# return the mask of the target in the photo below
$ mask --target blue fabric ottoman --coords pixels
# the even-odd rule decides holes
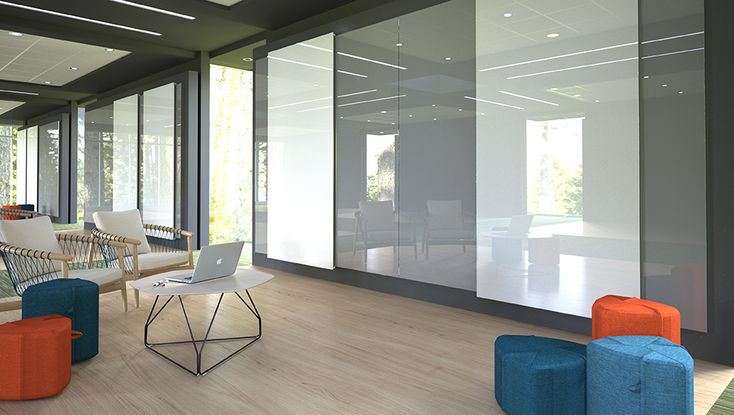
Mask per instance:
[[[610,414],[672,414],[694,414],[693,377],[693,361],[685,348],[661,337],[649,336],[613,336],[591,342],[587,349],[587,387],[588,413],[592,415]]]
[[[532,336],[502,335],[495,340],[495,397],[501,408],[510,415],[545,414],[583,415],[586,409],[585,390],[586,346],[563,340]]]
[[[53,314],[69,317],[72,321],[72,329],[82,332],[82,336],[72,342],[72,362],[75,363],[92,358],[98,354],[99,310],[99,286],[93,282],[79,279],[57,279],[30,286],[24,291],[22,297],[22,319]]]

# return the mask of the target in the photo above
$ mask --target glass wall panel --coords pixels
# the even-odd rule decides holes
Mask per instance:
[[[16,191],[15,204],[22,204],[26,203],[27,189],[27,129],[17,130],[16,145],[16,150],[15,154],[16,160]]]
[[[253,184],[254,188],[253,193],[254,200],[253,241],[255,253],[267,254],[267,190],[268,186],[267,175],[267,161],[268,133],[267,129],[268,115],[267,107],[268,103],[268,58],[262,58],[255,61],[254,90],[255,111],[254,116],[254,134],[253,138],[255,142],[253,148],[254,155]]]
[[[411,244],[415,245],[415,240],[410,238],[402,240],[398,231],[399,224],[397,187],[399,135],[399,72],[405,71],[400,64],[399,49],[398,19],[394,19],[336,36],[336,112],[337,167],[336,186],[337,266],[383,275],[398,276],[398,250],[405,248],[412,252]]]
[[[0,125],[0,177],[4,178],[0,183],[0,205],[4,205],[11,204],[15,197],[15,181],[14,158],[15,139],[14,132],[14,127],[9,125]]]
[[[706,168],[704,62],[704,3],[681,0],[646,0],[640,2],[642,54],[641,71],[641,88],[643,124],[643,175],[644,203],[642,227],[644,242],[644,294],[646,298],[672,305],[680,310],[682,327],[702,331],[707,330],[706,215]]]
[[[533,9],[522,4],[476,1],[476,95],[464,98],[477,104],[476,142],[477,252],[477,296],[485,298],[588,317],[594,300],[606,294],[640,296],[638,25],[638,1],[601,0],[589,3],[554,0],[534,3]]]
[[[175,150],[176,146],[175,111],[175,84],[167,84],[160,87],[144,92],[142,98],[142,131],[140,151],[141,156],[140,165],[140,207],[142,211],[144,222],[169,226],[175,226],[174,200],[175,196]]]
[[[398,175],[399,231],[401,241],[408,242],[399,251],[399,277],[474,291],[476,287],[475,188],[475,154],[476,140],[475,101],[464,98],[475,94],[474,0],[453,0],[443,4],[399,17],[399,63],[405,69],[398,72],[400,78]]]
[[[133,209],[137,207],[137,193],[138,141],[138,95],[133,95],[114,102],[112,106],[112,160],[112,210],[117,211]]]
[[[84,141],[84,166],[84,185],[83,189],[84,195],[84,222],[93,223],[93,213],[99,211],[111,211],[113,207],[114,196],[113,192],[114,162],[114,126],[113,119],[114,109],[112,104],[85,112]],[[133,189],[138,188],[134,185]]]
[[[26,165],[27,169],[26,180],[26,204],[31,204],[37,207],[38,205],[38,168],[39,154],[38,131],[37,125],[26,129],[27,133],[27,160]]]
[[[57,218],[59,214],[59,192],[60,180],[59,173],[60,161],[59,134],[60,132],[59,121],[55,121],[38,127],[38,202],[37,211]]]
[[[267,205],[267,251],[268,257],[316,267],[333,268],[334,264],[334,215],[334,145],[333,98],[334,92],[333,53],[333,34],[328,34],[271,52],[268,56],[268,137],[267,174],[268,186]]]

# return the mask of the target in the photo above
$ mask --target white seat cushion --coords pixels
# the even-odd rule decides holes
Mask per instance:
[[[0,220],[0,240],[14,246],[55,253],[62,254],[62,250],[56,238],[50,218],[46,216],[40,216],[35,218],[19,220]],[[57,271],[61,269],[61,263],[58,261],[53,261],[54,267]]]
[[[122,273],[119,269],[109,268],[95,268],[91,269],[69,270],[68,278],[77,278],[93,282],[100,286],[116,281],[120,281],[122,277]]]
[[[93,218],[96,227],[102,231],[124,237],[138,240],[142,243],[138,248],[138,252],[142,254],[151,252],[145,233],[140,213],[136,208],[131,210],[112,212],[93,212]]]
[[[180,265],[188,262],[189,258],[187,252],[152,252],[144,254],[138,256],[138,261],[139,271],[146,271],[169,266]]]

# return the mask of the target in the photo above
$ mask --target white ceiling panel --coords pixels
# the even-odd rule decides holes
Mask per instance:
[[[0,101],[0,115],[1,115],[19,106],[24,104],[24,102],[2,100],[1,100]]]
[[[62,86],[129,54],[127,51],[108,49],[103,47],[13,32],[5,30],[0,30],[0,79],[2,80],[59,86]]]

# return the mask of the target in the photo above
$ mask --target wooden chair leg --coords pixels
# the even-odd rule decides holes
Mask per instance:
[[[139,291],[138,289],[134,289],[135,305],[136,308],[139,308]]]
[[[125,314],[128,310],[127,289],[127,286],[125,282],[123,280],[123,284],[121,288],[121,294],[123,302],[123,307]]]

